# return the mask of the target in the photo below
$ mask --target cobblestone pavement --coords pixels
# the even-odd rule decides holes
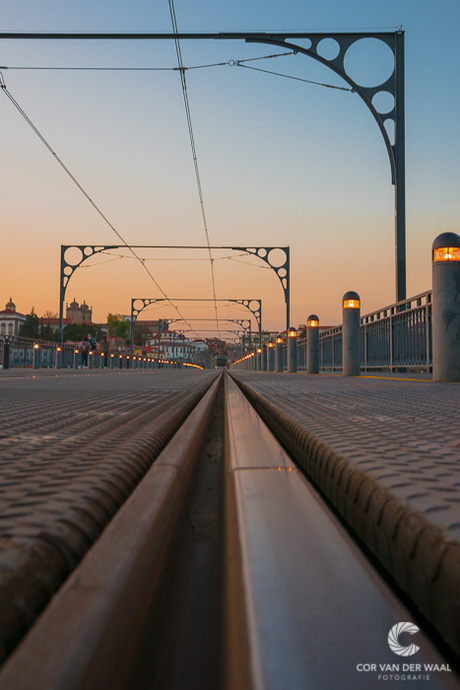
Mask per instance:
[[[148,469],[152,462],[213,380],[216,373],[192,370],[135,372],[117,371],[42,371],[10,371],[0,373],[0,658],[5,656],[63,580],[81,558]]]

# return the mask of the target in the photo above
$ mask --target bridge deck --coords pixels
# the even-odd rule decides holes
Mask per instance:
[[[1,376],[0,405],[0,605],[2,623],[0,630],[0,661],[6,656],[52,595],[94,542],[116,512],[130,494],[205,391],[216,374],[193,371],[118,372],[114,371],[63,371],[57,375],[50,370],[22,371],[9,370]]]
[[[423,614],[451,650],[459,652],[460,626],[459,576],[460,572],[460,441],[458,435],[460,388],[457,384],[435,384],[419,378],[391,377],[344,378],[337,375],[273,374],[249,372],[231,372],[244,394],[333,508],[388,576]],[[0,611],[0,653],[4,659],[52,596],[95,541],[163,449],[175,445],[169,443],[218,374],[193,370],[140,372],[126,371],[29,371],[0,373]]]
[[[456,384],[441,384],[418,378],[390,377],[365,377],[349,378],[333,375],[274,374],[238,372],[235,377],[253,405],[306,471],[306,473],[388,573],[456,650],[460,654],[460,495],[460,439],[459,432],[460,386]]]

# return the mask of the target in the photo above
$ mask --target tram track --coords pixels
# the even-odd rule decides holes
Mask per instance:
[[[372,660],[383,664],[396,661],[385,639],[394,622],[410,620],[409,612],[380,577],[230,377],[219,376],[196,405],[127,500],[0,671],[0,690],[196,690],[294,690],[301,687],[328,690],[333,687],[380,688],[376,678],[357,672],[358,664]],[[416,637],[421,649],[418,662],[446,663],[431,642],[421,633]],[[453,672],[434,676],[429,688],[459,688]]]

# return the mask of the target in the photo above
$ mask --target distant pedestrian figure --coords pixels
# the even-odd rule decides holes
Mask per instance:
[[[88,355],[91,348],[91,344],[87,333],[83,338],[79,345],[79,350],[81,357],[81,368],[87,368],[88,364]]]
[[[103,355],[103,366],[106,367],[108,366],[108,358],[109,356],[110,346],[106,336],[104,336],[100,344],[100,348],[101,356]]]
[[[92,351],[96,351],[97,347],[97,343],[96,339],[92,334],[88,334],[88,338],[90,345],[90,350]]]

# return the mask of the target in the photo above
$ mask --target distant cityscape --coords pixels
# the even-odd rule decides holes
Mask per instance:
[[[192,338],[180,330],[170,329],[170,319],[136,320],[133,334],[132,355],[168,360],[176,360],[208,366],[217,356],[225,355],[229,362],[234,361],[246,353],[275,340],[278,335],[285,335],[285,332],[246,330],[241,331],[238,342],[229,342],[217,337]],[[131,352],[130,331],[130,316],[119,314],[108,314],[106,323],[95,323],[92,319],[92,307],[84,300],[80,303],[74,298],[71,303],[66,303],[65,314],[63,321],[63,343],[78,346],[85,335],[92,335],[98,343],[106,340],[110,352],[119,354]],[[33,307],[28,315],[17,310],[16,305],[11,298],[0,312],[0,336],[30,338],[53,342],[59,342],[59,318],[57,313],[47,311],[42,317],[36,314]],[[301,338],[306,336],[306,325],[301,323],[297,328],[297,335]],[[319,330],[327,330],[331,326],[321,326]]]
[[[244,351],[249,351],[274,338],[278,334],[265,331],[260,335],[258,331],[246,332],[242,335],[239,342],[228,342],[218,337],[192,338],[178,330],[169,329],[170,320],[166,318],[153,320],[137,320],[134,326],[133,343],[133,355],[167,360],[171,359],[205,365],[209,365],[209,361],[220,355],[225,355],[231,362],[242,355]],[[108,314],[106,323],[95,323],[92,319],[92,307],[84,300],[80,303],[74,298],[71,302],[66,304],[63,335],[63,343],[77,346],[85,335],[93,335],[97,342],[107,341],[110,352],[125,353],[131,351],[130,334],[130,316],[118,314]],[[57,342],[59,338],[59,318],[56,313],[48,312],[41,316],[35,313],[33,307],[29,314],[21,313],[11,298],[0,312],[0,336],[31,338]]]

